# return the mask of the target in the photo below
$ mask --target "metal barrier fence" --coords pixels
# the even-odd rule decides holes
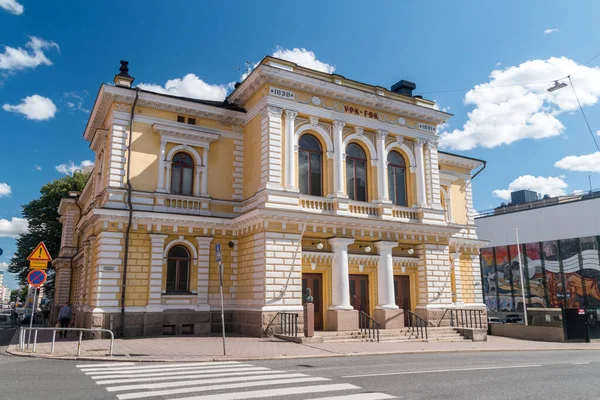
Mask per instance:
[[[450,312],[451,326],[455,327],[464,328],[483,328],[487,321],[482,321],[483,310],[477,309],[449,309]]]
[[[428,321],[420,317],[414,313],[408,310],[403,311],[408,314],[407,325],[408,330],[418,338],[428,340],[428,332],[427,328],[429,323]]]
[[[277,314],[280,316],[280,327],[281,335],[294,337],[298,336],[298,313],[289,313],[281,312]]]
[[[27,340],[25,339],[27,331],[34,331],[34,338],[32,348],[32,352],[35,353],[37,343],[38,331],[52,331],[52,335],[51,350],[50,354],[54,353],[55,344],[57,331],[65,332],[72,331],[79,331],[78,345],[77,350],[77,356],[80,356],[83,333],[86,332],[95,332],[106,333],[110,335],[109,357],[113,355],[114,340],[114,336],[113,332],[107,329],[85,328],[62,328],[50,327],[46,328],[40,327],[21,327],[19,334],[19,349],[22,350],[29,349],[31,334]]]

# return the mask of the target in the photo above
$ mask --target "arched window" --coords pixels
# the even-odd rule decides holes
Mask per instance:
[[[169,250],[167,258],[167,279],[166,292],[189,292],[190,261],[189,251],[184,246],[176,245]]]
[[[301,193],[316,196],[322,196],[322,149],[318,140],[313,135],[305,134],[300,138],[299,143],[298,159],[299,165],[299,187]]]
[[[364,150],[359,145],[352,143],[347,146],[346,153],[346,171],[347,191],[349,198],[353,200],[366,201],[367,197],[366,184],[366,168],[367,162]]]
[[[190,155],[184,152],[177,152],[173,158],[171,168],[171,193],[192,196],[193,186],[194,163]]]
[[[388,177],[389,197],[393,204],[400,206],[407,206],[406,185],[406,164],[404,159],[397,151],[390,151],[387,158],[388,164]]]

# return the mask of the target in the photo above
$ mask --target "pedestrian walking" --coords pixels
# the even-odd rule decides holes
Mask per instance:
[[[48,327],[49,318],[50,314],[50,311],[48,307],[47,307],[43,309],[42,313],[43,321],[43,325],[44,327]]]
[[[15,327],[17,320],[18,316],[14,307],[13,309],[12,307],[10,316],[11,322],[11,328],[15,328]]]
[[[72,309],[69,303],[67,301],[64,306],[61,309],[58,316],[58,319],[60,323],[60,327],[63,328],[68,328],[72,318],[73,314]],[[63,330],[59,332],[59,337],[64,338],[62,337],[66,338],[67,334],[67,331]]]

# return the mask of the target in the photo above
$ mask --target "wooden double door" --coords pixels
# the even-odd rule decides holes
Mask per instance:
[[[394,284],[395,304],[401,309],[411,311],[410,302],[410,281],[408,276],[394,275]],[[408,324],[408,314],[404,312],[405,324]]]

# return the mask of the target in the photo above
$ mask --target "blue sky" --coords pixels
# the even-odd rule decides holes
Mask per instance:
[[[404,2],[390,1],[259,1],[255,2],[137,1],[110,1],[94,2],[66,1],[0,0],[0,136],[2,140],[0,164],[0,246],[5,252],[0,258],[0,270],[15,250],[13,235],[25,228],[19,219],[21,205],[37,197],[41,185],[68,172],[71,166],[93,158],[82,134],[99,85],[111,81],[122,58],[130,61],[130,72],[137,82],[163,86],[172,79],[169,90],[190,95],[220,97],[228,90],[226,85],[239,79],[247,61],[253,64],[266,55],[277,53],[325,69],[335,68],[335,72],[355,80],[388,87],[402,78],[416,82],[416,93],[438,102],[440,107],[455,115],[442,130],[442,144],[448,150],[489,161],[486,171],[473,182],[475,206],[479,211],[498,205],[511,189],[531,188],[544,193],[556,194],[588,189],[588,174],[595,186],[600,187],[600,160],[569,86],[551,96],[545,90],[551,80],[571,74],[595,135],[600,128],[600,114],[597,103],[600,93],[600,56],[585,66],[581,65],[600,52],[593,39],[600,37],[600,27],[597,23],[600,3],[592,1],[569,3],[553,1],[515,1],[495,2],[463,1]]]

